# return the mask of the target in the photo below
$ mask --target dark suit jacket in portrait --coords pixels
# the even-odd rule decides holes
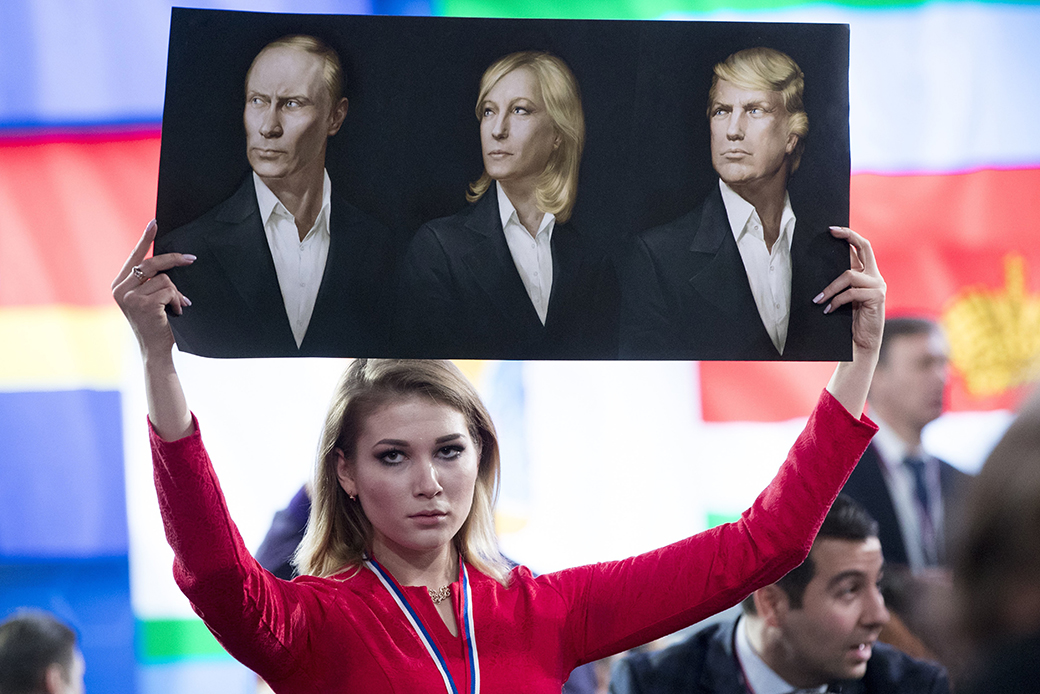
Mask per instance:
[[[383,226],[336,195],[331,196],[329,253],[313,311],[302,345],[297,347],[288,319],[250,173],[234,195],[198,219],[155,239],[155,253],[176,252],[195,254],[197,259],[192,265],[167,272],[179,290],[193,302],[180,316],[172,317],[171,323],[180,350],[208,357],[344,356],[384,356],[388,337],[388,322],[393,286],[388,232]]]
[[[847,245],[831,237],[826,224],[815,224],[808,214],[798,214],[791,247],[792,279],[788,333],[782,358],[775,348],[761,320],[729,222],[720,189],[716,186],[703,203],[690,213],[670,223],[644,231],[635,238],[622,273],[621,357],[644,359],[807,360],[851,359],[851,312],[843,308],[828,316],[811,300],[850,266]]]
[[[553,279],[545,326],[540,320],[516,268],[504,235],[495,190],[489,190],[481,199],[458,214],[427,223],[414,236],[400,271],[400,290],[394,330],[395,352],[403,356],[453,358],[536,359],[617,358],[619,304],[617,281],[612,263],[595,241],[568,224],[556,224],[552,237]]]
[[[615,666],[610,685],[610,694],[748,694],[734,650],[735,619],[708,626],[682,641],[659,651],[633,654],[623,659]],[[937,665],[917,660],[885,644],[876,643],[864,677],[859,680],[845,680],[830,684],[829,691],[845,694],[949,694],[949,686],[945,670]]]
[[[882,460],[875,444],[870,443],[841,491],[860,503],[879,524],[879,535],[886,563],[899,564],[908,564],[908,555],[893,501],[886,482]],[[958,502],[972,477],[940,459],[940,485],[943,502],[943,535],[948,545],[957,514]]]

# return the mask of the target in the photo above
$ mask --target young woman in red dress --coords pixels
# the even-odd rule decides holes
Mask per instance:
[[[191,306],[162,271],[195,260],[177,253],[146,258],[156,230],[151,223],[113,284],[113,293],[138,338],[144,362],[155,476],[167,537],[175,553],[174,577],[199,614],[227,650],[281,693],[527,692],[557,694],[573,668],[673,632],[732,605],[757,588],[777,580],[805,558],[821,521],[876,428],[862,414],[881,339],[885,289],[868,242],[846,228],[832,233],[849,241],[853,267],[820,293],[821,311],[853,305],[854,360],[838,365],[806,427],[773,481],[739,519],[638,557],[534,576],[524,567],[509,568],[497,552],[492,517],[499,462],[494,426],[473,388],[449,361],[356,360],[347,368],[328,416],[314,480],[314,504],[298,559],[302,575],[288,583],[261,569],[246,549],[231,517],[174,368],[167,310],[178,313]]]

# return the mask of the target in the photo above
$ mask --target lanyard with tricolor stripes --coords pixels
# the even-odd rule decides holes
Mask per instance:
[[[373,559],[366,558],[364,564],[373,571],[393,598],[419,637],[442,676],[448,694],[462,694],[454,682],[448,669],[446,661],[400,587],[386,569]],[[478,658],[475,640],[472,604],[472,592],[465,563],[460,560],[462,585],[462,626],[470,677],[470,685],[469,694],[480,694],[480,676]]]

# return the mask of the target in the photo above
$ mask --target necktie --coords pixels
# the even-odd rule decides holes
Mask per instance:
[[[914,480],[914,491],[915,497],[919,503],[921,537],[926,563],[931,566],[940,562],[935,529],[932,518],[932,511],[930,495],[925,474],[925,461],[919,456],[907,456],[904,460],[905,465],[911,470]]]
[[[904,463],[909,467],[913,474],[915,483],[915,495],[921,506],[925,514],[930,517],[930,501],[928,488],[925,476],[925,463],[922,458],[914,456],[908,456],[904,459]]]

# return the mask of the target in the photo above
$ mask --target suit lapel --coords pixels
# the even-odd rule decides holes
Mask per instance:
[[[322,278],[316,298],[310,325],[323,324],[327,321],[336,319],[337,306],[341,311],[345,306],[345,288],[351,285],[351,278],[355,265],[351,261],[352,251],[354,263],[363,260],[357,256],[359,248],[351,249],[348,230],[349,217],[346,204],[333,193],[331,197],[329,226],[330,243]]]
[[[701,690],[715,694],[748,694],[734,648],[735,630],[738,620],[731,620],[717,630],[711,639],[700,681]]]
[[[728,324],[731,334],[739,336],[733,344],[752,345],[766,345],[775,352],[772,342],[761,321],[739,250],[733,237],[720,191],[717,186],[702,206],[700,219],[692,220],[698,225],[690,248],[692,273],[688,284],[698,296],[712,305]]]
[[[253,314],[252,320],[260,327],[265,342],[277,346],[279,352],[297,351],[280,291],[274,263],[264,231],[256,199],[251,175],[236,193],[232,202],[221,213],[216,220],[224,225],[221,233],[214,236],[210,243],[212,251],[235,290]]]
[[[464,255],[463,262],[476,283],[486,294],[499,312],[514,321],[522,323],[527,331],[542,329],[542,325],[515,265],[504,236],[495,192],[489,189],[478,202],[466,222],[467,229],[480,238],[477,244]]]
[[[583,275],[582,267],[583,255],[577,232],[566,224],[557,224],[554,230],[551,244],[553,269],[552,286],[547,314],[546,326],[567,318],[561,318],[574,313],[570,308],[573,300],[580,292],[580,281]]]

